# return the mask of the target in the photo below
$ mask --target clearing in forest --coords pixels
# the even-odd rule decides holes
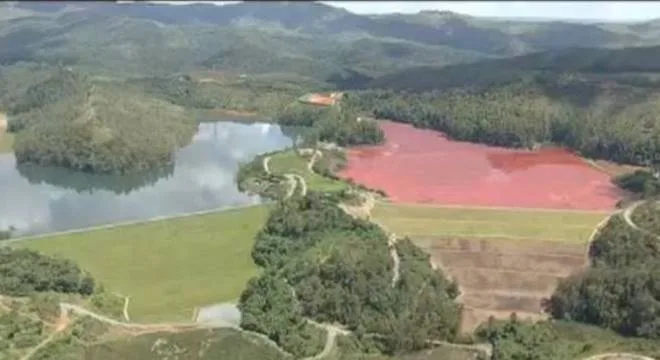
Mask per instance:
[[[278,175],[291,174],[296,174],[304,178],[309,190],[322,191],[329,191],[329,192],[341,190],[347,188],[347,184],[341,181],[331,179],[317,174],[309,169],[309,159],[299,155],[293,150],[288,150],[276,154],[270,157],[269,166],[271,173]]]
[[[246,282],[259,272],[250,255],[256,234],[266,221],[269,206],[254,206],[209,214],[158,221],[79,233],[60,235],[21,242],[16,245],[72,259],[84,269],[90,271],[94,278],[110,290],[130,296],[129,312],[132,320],[138,322],[174,321],[189,321],[196,307],[220,302],[237,300]]]
[[[402,236],[410,236],[413,241],[431,255],[431,261],[442,269],[449,276],[458,281],[462,294],[460,300],[464,305],[462,331],[471,331],[491,316],[504,319],[515,311],[521,318],[540,319],[545,317],[542,310],[542,300],[551,295],[559,279],[583,268],[586,264],[587,243],[597,225],[609,215],[605,212],[592,212],[549,210],[477,208],[422,205],[407,205],[378,203],[372,213],[373,218],[388,229]]]

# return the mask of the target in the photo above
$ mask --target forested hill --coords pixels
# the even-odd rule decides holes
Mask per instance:
[[[380,77],[364,85],[365,88],[378,88],[396,90],[425,91],[456,88],[496,86],[532,78],[536,75],[569,73],[616,81],[633,81],[638,85],[647,82],[653,82],[652,73],[660,73],[660,46],[652,47],[635,47],[620,49],[576,48],[542,52],[503,59],[490,60],[467,64],[460,64],[443,67],[420,67],[410,68]]]
[[[655,22],[632,24],[582,24],[563,22],[538,22],[485,19],[446,12],[425,11],[415,14],[398,14],[371,16],[354,14],[345,10],[314,2],[250,2],[219,6],[208,4],[171,5],[144,3],[123,4],[109,3],[70,3],[64,4],[16,2],[0,4],[0,65],[10,65],[22,61],[37,61],[55,65],[79,66],[87,71],[119,72],[135,75],[177,72],[200,68],[239,73],[293,73],[333,83],[340,87],[351,85],[345,78],[367,79],[415,66],[440,66],[474,61],[487,58],[512,56],[538,51],[576,47],[611,47],[660,45],[660,26]]]
[[[418,68],[404,71],[379,78],[369,84],[372,89],[349,94],[348,100],[377,116],[442,131],[455,139],[503,146],[531,148],[550,143],[570,148],[589,157],[642,165],[658,165],[657,153],[660,148],[660,64],[654,63],[660,53],[660,47],[616,50],[578,49],[547,52],[508,59],[453,66],[440,69]]]

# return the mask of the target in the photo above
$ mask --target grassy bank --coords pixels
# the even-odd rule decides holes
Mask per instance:
[[[44,238],[18,244],[49,254],[58,255],[72,259],[110,289],[132,297],[129,310],[132,320],[139,321],[162,321],[189,320],[195,307],[209,304],[237,299],[248,279],[257,274],[257,269],[249,256],[256,233],[265,221],[268,211],[268,206],[257,206],[203,215]]]
[[[515,209],[499,209],[393,204],[379,203],[372,212],[375,219],[397,234],[410,236],[435,235],[468,237],[530,239],[561,241],[575,243],[586,242],[595,227],[608,214],[595,212],[558,211]]]

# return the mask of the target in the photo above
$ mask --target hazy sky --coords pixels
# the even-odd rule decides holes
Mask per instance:
[[[477,16],[502,17],[531,17],[577,19],[630,20],[643,20],[655,18],[660,18],[660,2],[565,2],[561,1],[553,2],[543,2],[509,1],[505,2],[483,1],[451,2],[437,1],[388,2],[348,1],[321,1],[327,4],[338,7],[342,7],[356,13],[390,13],[394,12],[413,13],[423,10],[445,10]]]
[[[568,2],[560,1],[504,1],[500,2],[490,1],[472,1],[458,2],[436,1],[415,1],[405,2],[393,1],[389,2],[369,1],[320,1],[332,6],[341,7],[358,14],[378,14],[399,12],[404,13],[415,13],[422,10],[446,10],[476,16],[499,17],[550,18],[565,19],[603,20],[616,21],[636,21],[660,18],[660,2],[618,1],[605,2],[599,1]],[[213,1],[217,4],[235,3],[239,1]],[[182,5],[187,2],[154,1]]]

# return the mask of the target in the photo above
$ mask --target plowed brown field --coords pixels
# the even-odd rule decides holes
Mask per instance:
[[[586,264],[586,244],[574,244],[551,241],[531,240],[527,242],[519,240],[501,239],[474,239],[439,237],[434,238],[423,237],[412,240],[431,254],[432,261],[441,267],[450,276],[458,281],[462,292],[461,301],[465,307],[462,326],[462,331],[470,331],[490,317],[505,318],[515,311],[519,318],[540,319],[545,317],[542,310],[542,299],[549,297],[556,286],[558,280],[574,272],[580,271]]]

